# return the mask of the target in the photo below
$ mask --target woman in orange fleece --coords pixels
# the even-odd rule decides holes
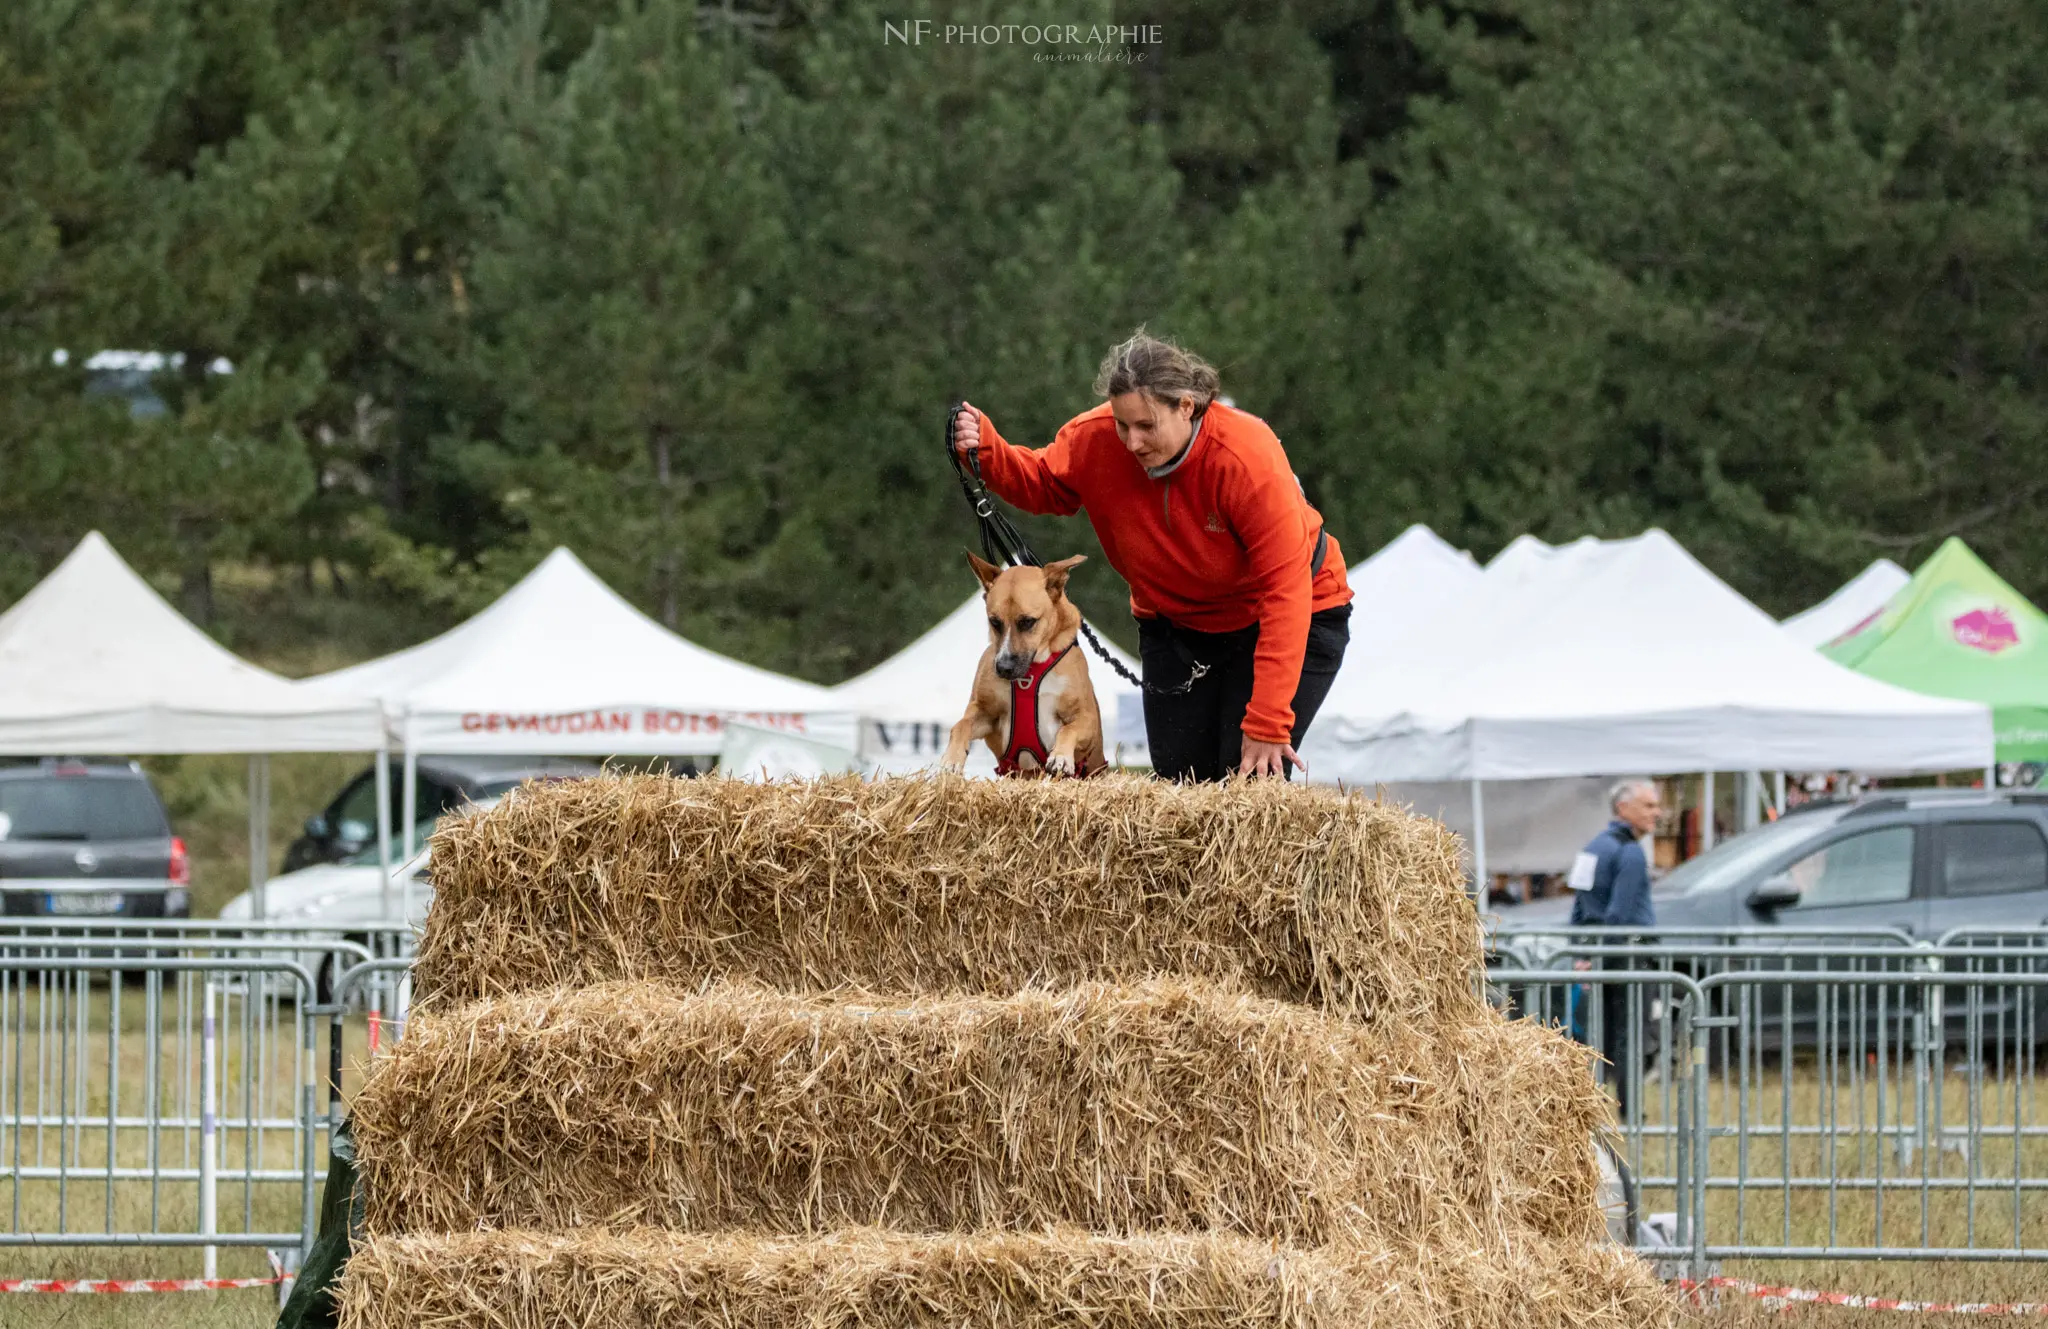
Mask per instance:
[[[1341,666],[1349,636],[1350,594],[1339,546],[1308,503],[1276,436],[1262,420],[1217,400],[1218,374],[1199,357],[1140,331],[1105,357],[1094,390],[1106,401],[1069,421],[1045,449],[1010,446],[978,409],[962,413],[954,438],[962,453],[979,448],[982,474],[990,491],[1027,512],[1069,515],[1085,508],[1109,561],[1131,586],[1131,611],[1139,619],[1147,738],[1156,771],[1172,779],[1215,780],[1231,772],[1287,775],[1300,761],[1295,748]]]

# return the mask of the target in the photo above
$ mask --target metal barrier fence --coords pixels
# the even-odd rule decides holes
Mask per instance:
[[[1696,1269],[1722,1258],[2048,1260],[2048,1105],[2038,1085],[2048,1054],[2048,944],[2003,933],[2003,944],[1899,947],[1567,945],[1544,968],[1494,969],[1490,988],[1501,1005],[1566,1028],[1604,1054],[1621,1103],[1621,1151],[1649,1208],[1668,1203],[1669,1216],[1637,1242],[1646,1255],[1683,1258]]]
[[[1708,1261],[1732,1258],[2048,1259],[2048,1102],[2038,1085],[2048,1056],[2048,930],[1955,933],[1932,945],[1875,930],[1828,946],[1810,934],[1666,933],[1650,944],[1591,928],[1500,941],[1488,990],[1512,1012],[1555,1024],[1612,1055],[1624,1111],[1617,1142],[1639,1198],[1638,1250],[1703,1272]],[[310,1242],[329,1129],[341,1117],[345,1049],[373,1053],[381,1029],[403,1030],[411,936],[322,936],[287,926],[138,924],[53,928],[41,920],[0,920],[0,1246],[149,1246],[202,1248],[243,1247],[302,1248]]]
[[[280,925],[165,921],[0,919],[0,1247],[198,1247],[210,1278],[222,1247],[261,1247],[299,1253],[311,1242],[315,1190],[324,1175],[329,1123],[338,1117],[343,1008],[320,1003],[342,973],[411,949],[411,935],[391,930],[344,937]],[[389,981],[352,988],[372,1028],[403,992]],[[323,1063],[328,1071],[325,1109],[316,1101]],[[324,1062],[315,1046],[324,1025],[331,1043]]]

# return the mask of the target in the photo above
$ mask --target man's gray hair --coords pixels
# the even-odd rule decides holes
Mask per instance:
[[[1609,788],[1608,800],[1611,812],[1618,812],[1620,802],[1635,792],[1641,790],[1655,791],[1655,785],[1652,780],[1640,777],[1631,777],[1617,782]]]

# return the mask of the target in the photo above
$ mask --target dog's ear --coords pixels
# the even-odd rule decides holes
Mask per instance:
[[[1062,598],[1070,570],[1086,560],[1085,555],[1077,555],[1045,565],[1044,570],[1044,583],[1048,595],[1055,599]]]
[[[967,555],[969,562],[980,581],[985,591],[989,588],[1001,573],[1001,569],[976,555],[968,550]]]

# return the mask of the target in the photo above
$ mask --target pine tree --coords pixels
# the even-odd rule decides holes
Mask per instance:
[[[547,7],[524,2],[485,26],[467,66],[480,120],[472,141],[477,243],[467,274],[482,364],[503,404],[501,447],[473,446],[464,454],[526,533],[502,558],[518,562],[556,542],[572,544],[601,572],[672,624],[694,623],[727,574],[726,562],[758,545],[770,514],[762,463],[774,437],[773,377],[760,333],[789,260],[782,230],[786,209],[765,166],[758,120],[768,90],[740,51],[697,35],[695,6],[682,0],[651,0],[623,10],[558,77],[547,71]]]
[[[1884,0],[1817,11],[1729,0],[1565,4],[1528,0],[1501,7],[1489,30],[1422,19],[1421,40],[1451,72],[1453,96],[1423,113],[1369,267],[1428,253],[1399,316],[1423,321],[1401,446],[1455,463],[1471,532],[1486,543],[1530,527],[1556,535],[1663,523],[1765,605],[1785,610],[1817,597],[1880,552],[1913,557],[1953,530],[1984,542],[2031,589],[2048,586],[2048,541],[2014,514],[2037,493],[2048,427],[2031,285],[2009,276],[2043,267],[2048,34],[2024,2],[1931,9]]]
[[[1158,130],[1133,124],[1136,70],[1120,63],[1047,63],[1032,46],[885,42],[883,7],[852,5],[805,30],[778,123],[778,157],[806,270],[778,330],[794,388],[782,483],[797,507],[778,580],[784,586],[857,584],[862,595],[788,599],[766,611],[805,623],[793,647],[817,674],[839,677],[900,647],[905,635],[951,611],[975,586],[961,553],[976,537],[940,445],[945,406],[963,396],[990,413],[1012,442],[1042,446],[1064,420],[1093,404],[1089,389],[1102,352],[1142,321],[1158,324],[1173,302],[1175,261],[1183,245],[1176,179]],[[1127,591],[1102,559],[1087,524],[1079,520],[1025,522],[1042,555],[1097,554],[1075,577],[1075,596],[1097,620],[1118,625]],[[1111,24],[1109,5],[954,5],[934,16],[935,23]]]
[[[298,420],[321,380],[318,361],[278,355],[258,313],[270,287],[294,280],[298,245],[331,193],[346,134],[319,87],[285,89],[267,110],[220,104],[207,80],[225,19],[172,0],[117,4],[25,0],[0,16],[0,82],[11,102],[0,117],[0,156],[9,175],[0,221],[10,233],[4,275],[4,415],[0,415],[0,501],[17,550],[14,583],[44,568],[90,526],[104,528],[143,568],[182,576],[191,608],[205,614],[211,560],[245,551],[256,524],[297,504],[310,481]],[[119,396],[92,395],[91,357],[111,349],[156,357],[144,413]]]

